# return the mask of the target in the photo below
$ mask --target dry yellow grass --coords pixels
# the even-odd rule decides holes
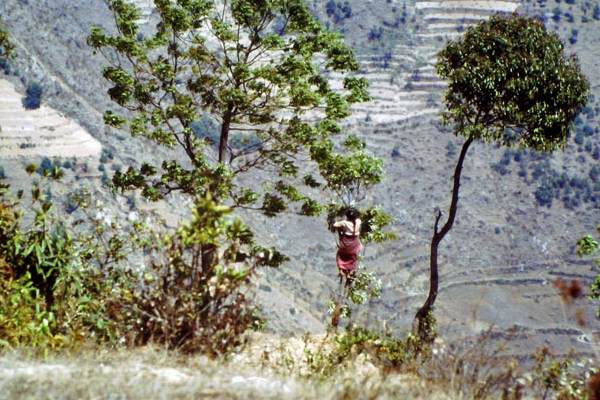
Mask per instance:
[[[290,399],[338,399],[393,398],[454,399],[459,397],[422,381],[412,374],[385,374],[361,356],[350,365],[340,365],[331,377],[323,378],[308,375],[304,354],[305,348],[316,350],[320,345],[322,337],[313,337],[307,342],[301,338],[281,339],[266,335],[256,335],[246,349],[225,359],[211,360],[202,356],[185,356],[155,348],[146,348],[134,350],[108,350],[90,349],[67,353],[50,354],[44,357],[25,351],[7,352],[0,356],[0,399],[196,399],[200,398],[249,399],[281,398]]]

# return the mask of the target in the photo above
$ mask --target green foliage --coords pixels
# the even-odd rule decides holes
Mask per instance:
[[[53,225],[49,222],[48,213],[53,206],[42,193],[40,187],[34,186],[31,192],[32,200],[32,209],[35,215],[32,226],[24,230],[19,228],[21,214],[8,205],[3,214],[3,222],[0,229],[0,253],[10,266],[12,275],[18,279],[28,275],[50,308],[54,300],[53,289],[59,274],[60,268],[73,262],[74,246],[72,238],[66,231],[62,225]]]
[[[592,367],[581,360],[576,363],[572,357],[558,359],[551,354],[548,348],[542,348],[535,353],[534,360],[535,361],[529,383],[533,389],[542,394],[543,398],[553,398],[569,400],[583,399],[587,399],[589,394],[587,384],[590,376],[598,372],[597,368]]]
[[[341,298],[336,299],[330,299],[328,306],[328,312],[332,317],[332,326],[337,327],[341,319],[346,319],[350,321],[352,314],[351,304],[360,306],[379,298],[381,294],[382,285],[381,280],[377,278],[375,274],[367,269],[363,265],[359,265],[357,270],[352,277],[348,279],[344,288]]]
[[[200,352],[214,356],[228,351],[243,343],[245,330],[261,327],[263,323],[252,300],[250,283],[259,267],[275,267],[288,260],[278,251],[255,245],[251,231],[238,219],[231,216],[232,210],[208,198],[196,200],[191,222],[170,233],[149,228],[158,224],[133,219],[131,229],[120,225],[106,212],[100,211],[92,217],[95,222],[88,233],[80,237],[80,242],[89,244],[83,255],[88,264],[99,268],[88,268],[85,277],[89,277],[89,283],[104,282],[111,286],[110,297],[102,298],[102,307],[84,311],[84,315],[92,316],[110,334],[103,339],[113,342],[117,340],[132,346],[156,343],[189,353]],[[85,211],[91,200],[89,193],[76,193],[71,200]],[[95,273],[109,274],[104,280],[93,278]],[[87,285],[87,294],[95,286]],[[101,287],[93,293],[103,293]],[[69,288],[82,286],[70,284]]]
[[[8,56],[12,55],[11,54],[14,50],[14,45],[11,43],[10,38],[8,33],[4,28],[2,23],[0,21],[0,56],[4,57]]]
[[[32,82],[28,84],[26,91],[26,95],[23,101],[23,105],[25,108],[30,110],[40,108],[43,92],[43,88],[38,82]]]
[[[133,136],[143,136],[162,146],[179,148],[187,157],[186,161],[164,160],[161,165],[131,166],[114,174],[113,185],[120,190],[139,190],[146,199],[158,200],[175,191],[188,195],[193,200],[211,198],[220,204],[259,211],[270,217],[289,211],[317,217],[326,207],[317,200],[328,194],[335,197],[334,202],[347,204],[363,199],[365,190],[381,181],[383,172],[381,160],[367,154],[363,143],[355,137],[343,137],[340,121],[349,116],[351,104],[368,100],[367,80],[350,75],[358,70],[358,63],[340,35],[325,30],[312,15],[303,0],[276,0],[272,1],[240,0],[219,4],[207,1],[162,1],[155,4],[161,22],[148,34],[140,37],[139,10],[125,0],[110,0],[109,5],[115,16],[117,32],[113,36],[98,26],[92,29],[87,43],[105,55],[110,64],[104,68],[103,75],[111,85],[108,94],[118,108],[132,113],[109,110],[105,115],[105,123],[118,128],[128,126]],[[277,179],[262,186],[255,184],[255,170],[266,170]],[[341,74],[344,80],[343,89],[333,90],[329,81],[329,71]],[[320,172],[320,177],[306,176],[300,180],[299,171],[307,169]],[[380,211],[377,224],[384,225],[386,219]],[[383,240],[384,234],[372,233],[373,240]]]
[[[3,70],[5,74],[9,74],[11,71],[11,66],[9,61],[11,57],[14,53],[14,46],[10,40],[9,33],[5,30],[1,20],[0,21],[0,70]]]
[[[358,355],[364,354],[368,356],[370,361],[385,369],[398,369],[407,363],[415,361],[421,353],[422,346],[419,340],[414,336],[410,335],[404,339],[399,339],[386,332],[379,333],[355,326],[351,326],[341,333],[334,336],[333,341],[333,346],[327,349],[321,348],[317,351],[304,350],[310,373],[323,377],[331,376],[344,365],[353,363]]]
[[[598,251],[599,245],[592,235],[586,235],[577,242],[577,252],[578,256],[582,257],[583,256],[592,255]],[[600,231],[600,226],[599,229]]]
[[[333,92],[317,61],[322,55],[329,70],[347,73],[357,69],[358,65],[351,51],[337,34],[325,31],[314,19],[302,1],[275,1],[267,3],[247,0],[228,3],[222,7],[205,1],[178,3],[166,1],[156,6],[162,22],[151,37],[137,41],[139,29],[135,22],[138,12],[135,7],[122,0],[109,2],[117,20],[118,35],[112,36],[95,27],[88,40],[91,46],[99,50],[111,50],[124,56],[117,59],[131,61],[127,63],[117,63],[105,68],[104,75],[112,84],[109,94],[113,101],[125,108],[137,111],[131,122],[111,111],[106,116],[107,123],[119,127],[128,121],[132,135],[142,135],[162,145],[182,147],[193,166],[190,170],[171,162],[162,164],[163,174],[157,177],[158,167],[146,174],[134,170],[114,176],[116,186],[123,189],[141,188],[147,198],[156,199],[175,189],[202,198],[207,192],[223,201],[226,196],[237,202],[247,188],[233,183],[222,165],[211,163],[205,140],[198,137],[198,122],[205,112],[222,123],[220,127],[199,135],[219,143],[218,160],[236,176],[257,167],[272,167],[280,176],[293,178],[299,169],[294,154],[304,151],[310,154],[316,164],[330,161],[329,154],[333,149],[331,137],[341,131],[338,121],[348,115],[350,103],[367,100],[366,80],[346,77],[344,92]],[[236,133],[240,129],[247,131],[252,139],[251,151],[245,146],[235,149]],[[300,117],[316,109],[326,109],[323,118],[313,124]],[[274,32],[275,22],[286,21],[281,31]],[[328,148],[328,152],[316,154],[312,147]],[[252,198],[246,207],[259,204],[260,198]],[[212,43],[218,44],[223,51],[213,49]]]
[[[396,239],[395,234],[386,230],[393,222],[393,217],[388,214],[380,207],[371,207],[364,209],[358,209],[362,221],[360,238],[363,243],[379,243]],[[339,218],[343,217],[348,207],[342,204],[330,204],[327,209],[327,221],[329,230],[333,233],[337,232],[333,225]]]
[[[598,240],[591,235],[586,235],[577,242],[577,252],[578,256],[582,257],[587,256],[593,256],[598,254],[600,247]],[[590,288],[589,298],[596,301],[600,301],[600,275],[595,278],[595,279]],[[600,258],[598,258],[594,261],[596,265],[600,266]],[[597,312],[597,318],[600,318],[600,306]],[[598,233],[600,233],[600,225],[597,228]]]
[[[0,347],[29,346],[48,348],[76,345],[86,339],[111,340],[116,339],[115,328],[106,317],[108,300],[119,285],[116,272],[95,268],[91,263],[92,256],[104,254],[105,260],[107,254],[88,238],[74,237],[53,213],[53,208],[40,187],[34,186],[32,190],[32,204],[24,208],[19,201],[10,200],[8,190],[3,193],[0,204]],[[23,224],[24,209],[35,214],[30,225]]]
[[[192,221],[157,243],[145,249],[151,252],[151,263],[140,272],[143,284],[123,293],[118,314],[121,318],[120,325],[128,327],[128,343],[135,345],[143,345],[152,342],[189,353],[200,351],[215,356],[238,346],[244,342],[243,332],[261,324],[256,307],[252,304],[248,286],[260,265],[274,265],[281,261],[279,254],[254,245],[252,232],[238,219],[230,217],[231,209],[209,198],[196,201]],[[220,248],[222,253],[212,254],[216,259],[207,259],[203,253],[212,246]]]
[[[576,56],[567,57],[564,53],[564,45],[556,34],[548,32],[541,21],[514,15],[510,17],[496,16],[466,31],[465,36],[456,42],[452,42],[438,54],[437,70],[441,77],[449,81],[449,87],[445,99],[447,110],[444,115],[444,121],[454,123],[458,135],[510,145],[515,144],[539,150],[550,151],[564,146],[572,122],[587,100],[589,84],[582,74]]]
[[[348,291],[348,297],[354,304],[361,305],[367,303],[369,300],[379,298],[381,294],[381,290],[382,286],[381,281],[377,278],[373,272],[367,271],[363,268],[359,268],[354,277]]]
[[[313,157],[319,160],[319,171],[321,175],[327,182],[327,187],[337,195],[346,206],[363,199],[368,188],[379,183],[383,176],[383,161],[366,153],[365,149],[366,144],[355,136],[349,136],[344,143],[344,152],[340,154],[333,153],[333,143],[323,143],[312,148]]]
[[[62,336],[52,334],[56,327],[56,320],[53,313],[46,311],[45,305],[38,291],[33,285],[30,276],[26,275],[17,280],[8,278],[5,274],[0,282],[0,348],[27,345],[35,347],[53,347],[60,346],[63,341]]]

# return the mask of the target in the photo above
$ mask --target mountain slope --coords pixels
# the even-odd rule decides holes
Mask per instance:
[[[365,264],[382,278],[384,285],[383,297],[366,311],[362,317],[379,326],[384,323],[404,333],[409,329],[412,316],[424,298],[427,289],[428,247],[436,206],[445,211],[449,197],[451,172],[460,142],[440,127],[439,114],[444,86],[434,72],[435,55],[448,39],[458,37],[464,29],[496,12],[511,12],[515,10],[532,15],[555,15],[554,7],[562,8],[560,23],[548,18],[548,26],[558,31],[581,59],[584,71],[590,78],[594,92],[599,92],[600,76],[593,61],[599,56],[600,24],[583,5],[566,3],[458,0],[403,2],[349,0],[351,15],[327,12],[326,1],[309,2],[324,23],[344,33],[349,43],[356,48],[363,75],[370,80],[373,102],[357,105],[345,127],[363,136],[372,152],[386,159],[387,178],[366,201],[382,205],[395,216],[398,241],[366,248]],[[573,248],[575,240],[599,222],[595,200],[587,201],[575,182],[568,193],[560,192],[549,207],[539,204],[538,193],[551,171],[566,172],[573,178],[586,178],[594,162],[593,149],[600,144],[600,135],[594,130],[578,144],[571,141],[563,153],[548,158],[533,154],[509,153],[491,146],[475,145],[466,162],[457,224],[441,247],[441,287],[437,310],[442,332],[454,337],[470,335],[492,325],[501,333],[516,324],[520,333],[512,338],[514,351],[526,354],[538,344],[551,344],[564,353],[572,347],[581,352],[590,352],[593,326],[585,330],[576,325],[572,310],[564,310],[552,282],[558,277],[577,278],[588,284],[599,271],[575,258]],[[125,165],[167,153],[163,150],[148,151],[150,144],[104,129],[100,113],[110,106],[100,74],[102,60],[87,48],[84,41],[91,25],[112,26],[108,11],[102,0],[54,0],[29,5],[16,0],[4,0],[0,6],[0,12],[23,50],[16,64],[21,79],[42,81],[50,104],[80,122]],[[275,330],[290,333],[323,330],[327,299],[338,290],[335,267],[335,240],[320,219],[292,217],[271,220],[259,215],[249,215],[264,242],[278,245],[293,259],[285,268],[267,273],[257,288]],[[594,98],[576,130],[597,125],[598,106]],[[593,321],[593,306],[587,302],[585,312],[589,321]],[[144,20],[152,21],[152,10],[144,9]],[[579,39],[569,44],[575,28]],[[93,184],[101,188],[99,173]]]

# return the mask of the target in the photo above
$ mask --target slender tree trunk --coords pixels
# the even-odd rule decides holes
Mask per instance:
[[[438,259],[438,253],[439,245],[452,227],[456,216],[458,204],[460,183],[464,160],[469,148],[473,141],[473,137],[469,137],[464,143],[455,169],[452,197],[447,220],[440,231],[439,224],[442,214],[438,209],[435,221],[434,230],[430,246],[430,286],[428,296],[425,302],[415,315],[413,323],[413,333],[425,342],[429,342],[433,341],[435,333],[434,332],[433,306],[437,297],[439,284]]]
[[[227,157],[228,144],[230,129],[233,111],[233,106],[229,105],[227,109],[224,114],[222,123],[221,128],[219,144],[219,163],[225,163],[226,155]]]
[[[231,123],[233,116],[233,106],[230,102],[224,114],[221,129],[219,143],[219,157],[218,159],[219,163],[225,163],[226,161]],[[218,261],[217,252],[217,246],[211,244],[209,245],[203,245],[201,249],[201,255],[202,267],[204,271],[211,269],[215,266]],[[217,193],[211,193],[214,200],[218,202]]]

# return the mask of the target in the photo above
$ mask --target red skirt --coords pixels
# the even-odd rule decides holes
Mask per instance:
[[[357,270],[359,254],[363,247],[358,236],[354,236],[340,235],[339,244],[336,259],[337,266],[340,272],[346,275],[351,274]]]

